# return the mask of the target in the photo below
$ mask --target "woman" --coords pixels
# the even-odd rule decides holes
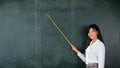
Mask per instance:
[[[104,68],[105,58],[105,48],[103,39],[101,35],[99,27],[95,24],[91,24],[90,26],[89,24],[88,31],[88,38],[90,41],[88,45],[88,46],[85,51],[85,55],[80,52],[74,45],[71,45],[73,51],[77,53],[77,54],[86,64],[86,68]]]

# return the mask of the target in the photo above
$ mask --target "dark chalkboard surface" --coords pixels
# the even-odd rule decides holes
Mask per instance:
[[[105,68],[119,68],[120,58],[119,59],[120,53],[120,23],[120,2],[116,0],[0,0],[0,68],[85,68],[85,64],[82,61],[71,49],[69,45],[55,28],[46,15],[47,14],[49,14],[55,21],[63,31],[72,43],[80,50],[84,52],[84,48],[85,42],[87,36],[86,31],[87,26],[91,24],[97,24],[100,28],[105,42],[106,52],[106,57]]]

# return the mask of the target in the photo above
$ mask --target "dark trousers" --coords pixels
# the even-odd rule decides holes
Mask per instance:
[[[98,68],[98,64],[96,63],[90,63],[86,65],[86,68]]]

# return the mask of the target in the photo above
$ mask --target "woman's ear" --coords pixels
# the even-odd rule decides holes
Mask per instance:
[[[98,30],[97,32],[96,30],[97,36],[99,34]]]

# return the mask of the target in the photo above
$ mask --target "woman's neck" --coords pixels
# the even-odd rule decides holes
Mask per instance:
[[[94,41],[95,43],[98,38],[94,38],[96,39],[92,39],[92,43],[93,45]]]

